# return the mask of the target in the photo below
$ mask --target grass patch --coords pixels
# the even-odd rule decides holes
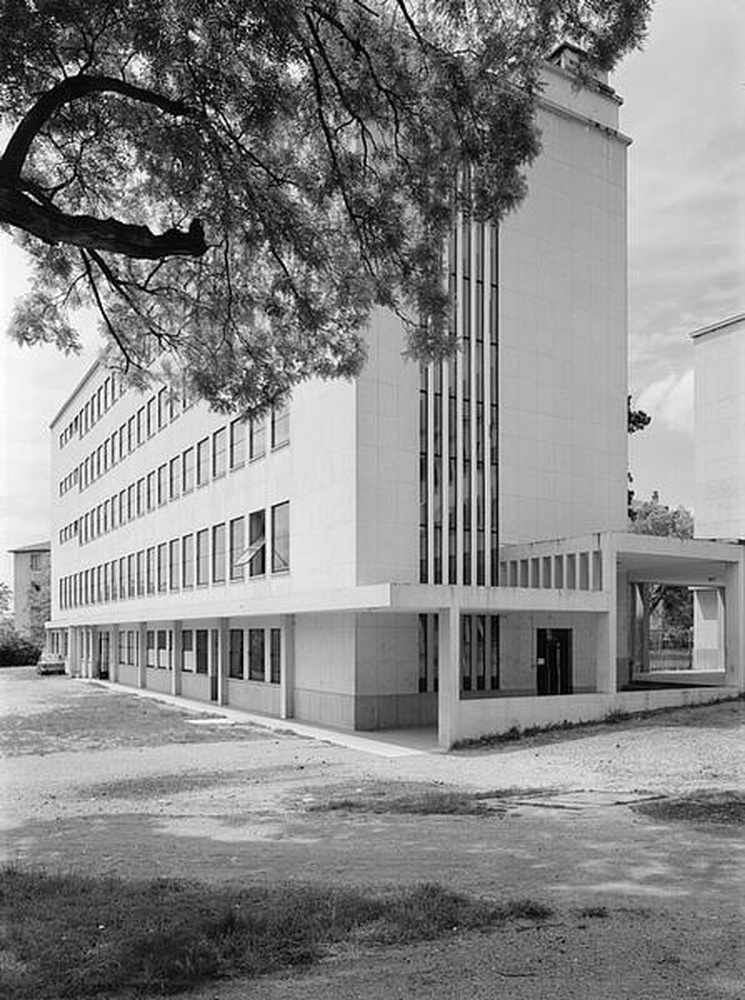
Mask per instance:
[[[90,878],[77,875],[56,875],[7,867],[0,871],[0,902],[6,921],[0,937],[0,991],[7,1000],[54,1000],[116,994],[132,996],[172,994],[218,978],[259,975],[318,961],[331,946],[346,942],[374,944],[403,944],[437,937],[455,930],[488,930],[513,920],[541,921],[551,915],[551,909],[528,899],[499,904],[453,892],[433,883],[387,892],[289,884],[264,887],[214,887],[186,881],[164,880],[131,883],[115,878]]]
[[[683,796],[643,802],[633,806],[634,810],[651,818],[666,821],[678,821],[722,825],[733,825],[740,826],[745,824],[745,793],[737,791],[707,791],[703,790],[690,793]]]
[[[547,790],[510,788],[485,791],[464,791],[457,789],[440,788],[425,784],[407,783],[387,783],[371,782],[364,786],[344,790],[328,798],[309,802],[306,806],[307,812],[347,812],[372,814],[472,816],[501,815],[506,811],[503,800],[515,797],[533,797],[545,794]]]

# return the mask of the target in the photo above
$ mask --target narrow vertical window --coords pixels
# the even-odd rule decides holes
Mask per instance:
[[[227,432],[225,426],[214,433],[212,439],[212,475],[214,479],[225,475],[227,464]]]
[[[169,499],[174,500],[178,498],[180,494],[180,456],[176,456],[170,460],[169,467]]]
[[[265,633],[263,628],[261,629],[249,629],[248,635],[249,639],[248,649],[249,661],[249,679],[255,681],[265,681]]]
[[[186,629],[181,632],[181,670],[191,673],[194,669],[194,630]]]
[[[196,581],[197,585],[205,585],[209,583],[209,533],[208,529],[203,529],[196,534]]]
[[[209,438],[205,438],[197,443],[196,482],[198,487],[207,483],[209,479]]]
[[[167,546],[165,542],[157,546],[157,589],[160,594],[167,590],[168,583],[167,578]]]
[[[244,634],[242,629],[229,629],[229,678],[244,679]]]
[[[278,407],[271,410],[271,445],[273,450],[289,443],[290,437],[290,415],[288,402],[285,402]]]
[[[182,585],[185,589],[194,586],[194,534],[189,534],[182,537]]]
[[[251,420],[250,425],[250,459],[254,460],[264,456],[266,449],[266,421],[265,417],[258,417]]]
[[[244,580],[244,565],[236,563],[243,552],[245,545],[245,520],[243,516],[230,520],[229,558],[230,572],[230,580]]]
[[[289,502],[272,506],[272,573],[288,571],[290,567],[290,534],[289,511]]]
[[[149,547],[146,552],[146,594],[155,594],[155,580],[156,552],[155,547]]]
[[[231,470],[237,468],[243,465],[245,461],[246,431],[246,426],[245,422],[241,417],[231,422],[230,429],[230,452],[229,457]]]
[[[249,570],[249,577],[263,576],[266,571],[266,545],[265,522],[265,510],[260,510],[251,513],[249,519],[249,547],[247,555]]]
[[[179,539],[174,539],[169,542],[169,580],[170,590],[178,590],[180,586],[180,544]]]
[[[196,674],[208,674],[208,636],[209,634],[207,629],[198,629],[196,632]]]
[[[225,582],[226,572],[226,527],[224,523],[212,527],[212,582],[219,583]]]
[[[278,684],[281,680],[281,628],[272,628],[270,631],[270,682]]]
[[[194,489],[195,463],[194,450],[191,446],[182,453],[182,472],[183,492],[186,493]]]

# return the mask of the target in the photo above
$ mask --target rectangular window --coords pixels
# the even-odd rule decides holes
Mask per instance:
[[[248,629],[249,679],[255,681],[265,681],[265,634],[264,629]]]
[[[196,674],[208,674],[208,630],[204,629],[196,630]]]
[[[162,464],[157,471],[157,502],[159,506],[164,505],[167,501],[167,480],[168,468],[166,464]]]
[[[217,478],[225,474],[226,470],[227,456],[227,432],[225,426],[214,433],[212,437],[212,474],[213,478]]]
[[[121,557],[119,560],[119,591],[121,599],[126,599],[129,595],[127,586],[126,565],[126,557]]]
[[[177,456],[169,461],[169,496],[170,500],[174,500],[178,498],[180,494],[180,456]]]
[[[135,518],[136,504],[136,485],[132,484],[127,489],[127,520],[131,521]]]
[[[155,433],[157,428],[156,423],[156,397],[151,397],[148,401],[146,411],[146,430],[148,438],[153,436]]]
[[[169,542],[169,580],[170,590],[178,590],[180,585],[180,544],[179,539],[174,539]]]
[[[167,564],[167,547],[166,543],[161,543],[157,548],[157,589],[159,593],[166,592],[168,583],[167,576],[168,567]]]
[[[155,547],[149,547],[146,553],[146,590],[147,594],[151,594],[155,593],[155,580],[156,552]]]
[[[165,427],[167,420],[167,391],[165,387],[159,390],[157,398],[157,407],[158,429],[161,429]]]
[[[132,597],[136,596],[135,583],[135,558],[134,554],[127,555],[127,588],[129,597]]]
[[[146,665],[153,668],[156,666],[155,649],[155,632],[152,630],[147,630],[146,635]]]
[[[197,449],[196,478],[196,483],[198,487],[207,483],[209,478],[209,438],[205,438],[197,443]]]
[[[225,582],[226,570],[226,525],[223,523],[212,527],[212,582],[219,583]]]
[[[289,407],[288,403],[284,403],[280,408],[272,409],[271,418],[271,440],[272,448],[277,448],[289,443],[290,436],[289,417]]]
[[[192,630],[183,630],[181,634],[181,668],[183,671],[190,672],[194,671],[194,634]]]
[[[157,630],[157,667],[160,669],[168,669],[169,665],[168,650],[168,632],[165,630]]]
[[[196,534],[196,581],[197,585],[206,585],[209,581],[209,534],[208,529],[203,529]]]
[[[239,629],[229,629],[229,677],[242,680],[244,676],[243,654],[244,638],[243,630]]]
[[[185,535],[181,540],[181,585],[184,587],[194,587],[194,535]]]
[[[143,442],[145,438],[145,407],[143,406],[137,411],[136,418],[136,435],[135,433],[136,446],[140,446]]]
[[[276,573],[288,571],[290,567],[290,536],[289,513],[289,502],[272,506],[272,572]]]
[[[250,459],[254,460],[264,456],[266,449],[266,422],[265,417],[251,419],[250,426]]]
[[[244,420],[239,417],[230,424],[230,468],[234,469],[243,465],[245,461],[246,427]]]
[[[143,596],[145,592],[145,554],[144,550],[139,550],[136,555],[137,592],[137,596]]]
[[[249,519],[249,547],[242,561],[248,563],[250,577],[263,576],[266,570],[265,510],[260,510],[251,513]]]
[[[230,580],[244,580],[244,568],[243,564],[236,564],[243,551],[245,544],[245,520],[242,516],[230,521],[230,537],[229,541],[230,569]]]
[[[127,452],[130,453],[134,451],[136,436],[136,417],[133,415],[127,422]]]
[[[281,628],[272,628],[270,631],[270,683],[280,683],[281,677]]]
[[[136,512],[138,517],[143,515],[145,511],[145,478],[141,478],[137,481],[136,488]]]
[[[195,470],[194,461],[194,448],[187,448],[182,455],[182,472],[183,492],[186,493],[192,491],[194,487],[194,474]]]
[[[156,471],[151,471],[147,477],[146,500],[147,510],[152,511],[156,505]]]

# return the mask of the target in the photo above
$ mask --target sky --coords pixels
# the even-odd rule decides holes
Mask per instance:
[[[657,0],[644,49],[627,57],[610,81],[622,98],[621,129],[634,140],[629,150],[629,383],[636,404],[652,416],[651,426],[630,438],[629,461],[637,496],[648,497],[656,488],[665,503],[693,508],[693,383],[691,331],[745,311],[745,198],[740,196],[745,175],[745,56],[745,4],[740,0]],[[5,233],[0,233],[0,578],[12,583],[12,564],[7,549],[49,538],[51,501],[49,423],[96,355],[97,341],[91,325],[84,333],[86,348],[81,356],[64,357],[52,347],[19,348],[4,336],[16,296],[23,292],[27,278],[25,260]]]

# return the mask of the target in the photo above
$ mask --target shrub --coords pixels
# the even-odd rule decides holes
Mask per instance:
[[[19,634],[14,629],[10,629],[0,633],[0,666],[13,666],[34,665],[38,662],[41,652],[41,647],[27,638]]]

